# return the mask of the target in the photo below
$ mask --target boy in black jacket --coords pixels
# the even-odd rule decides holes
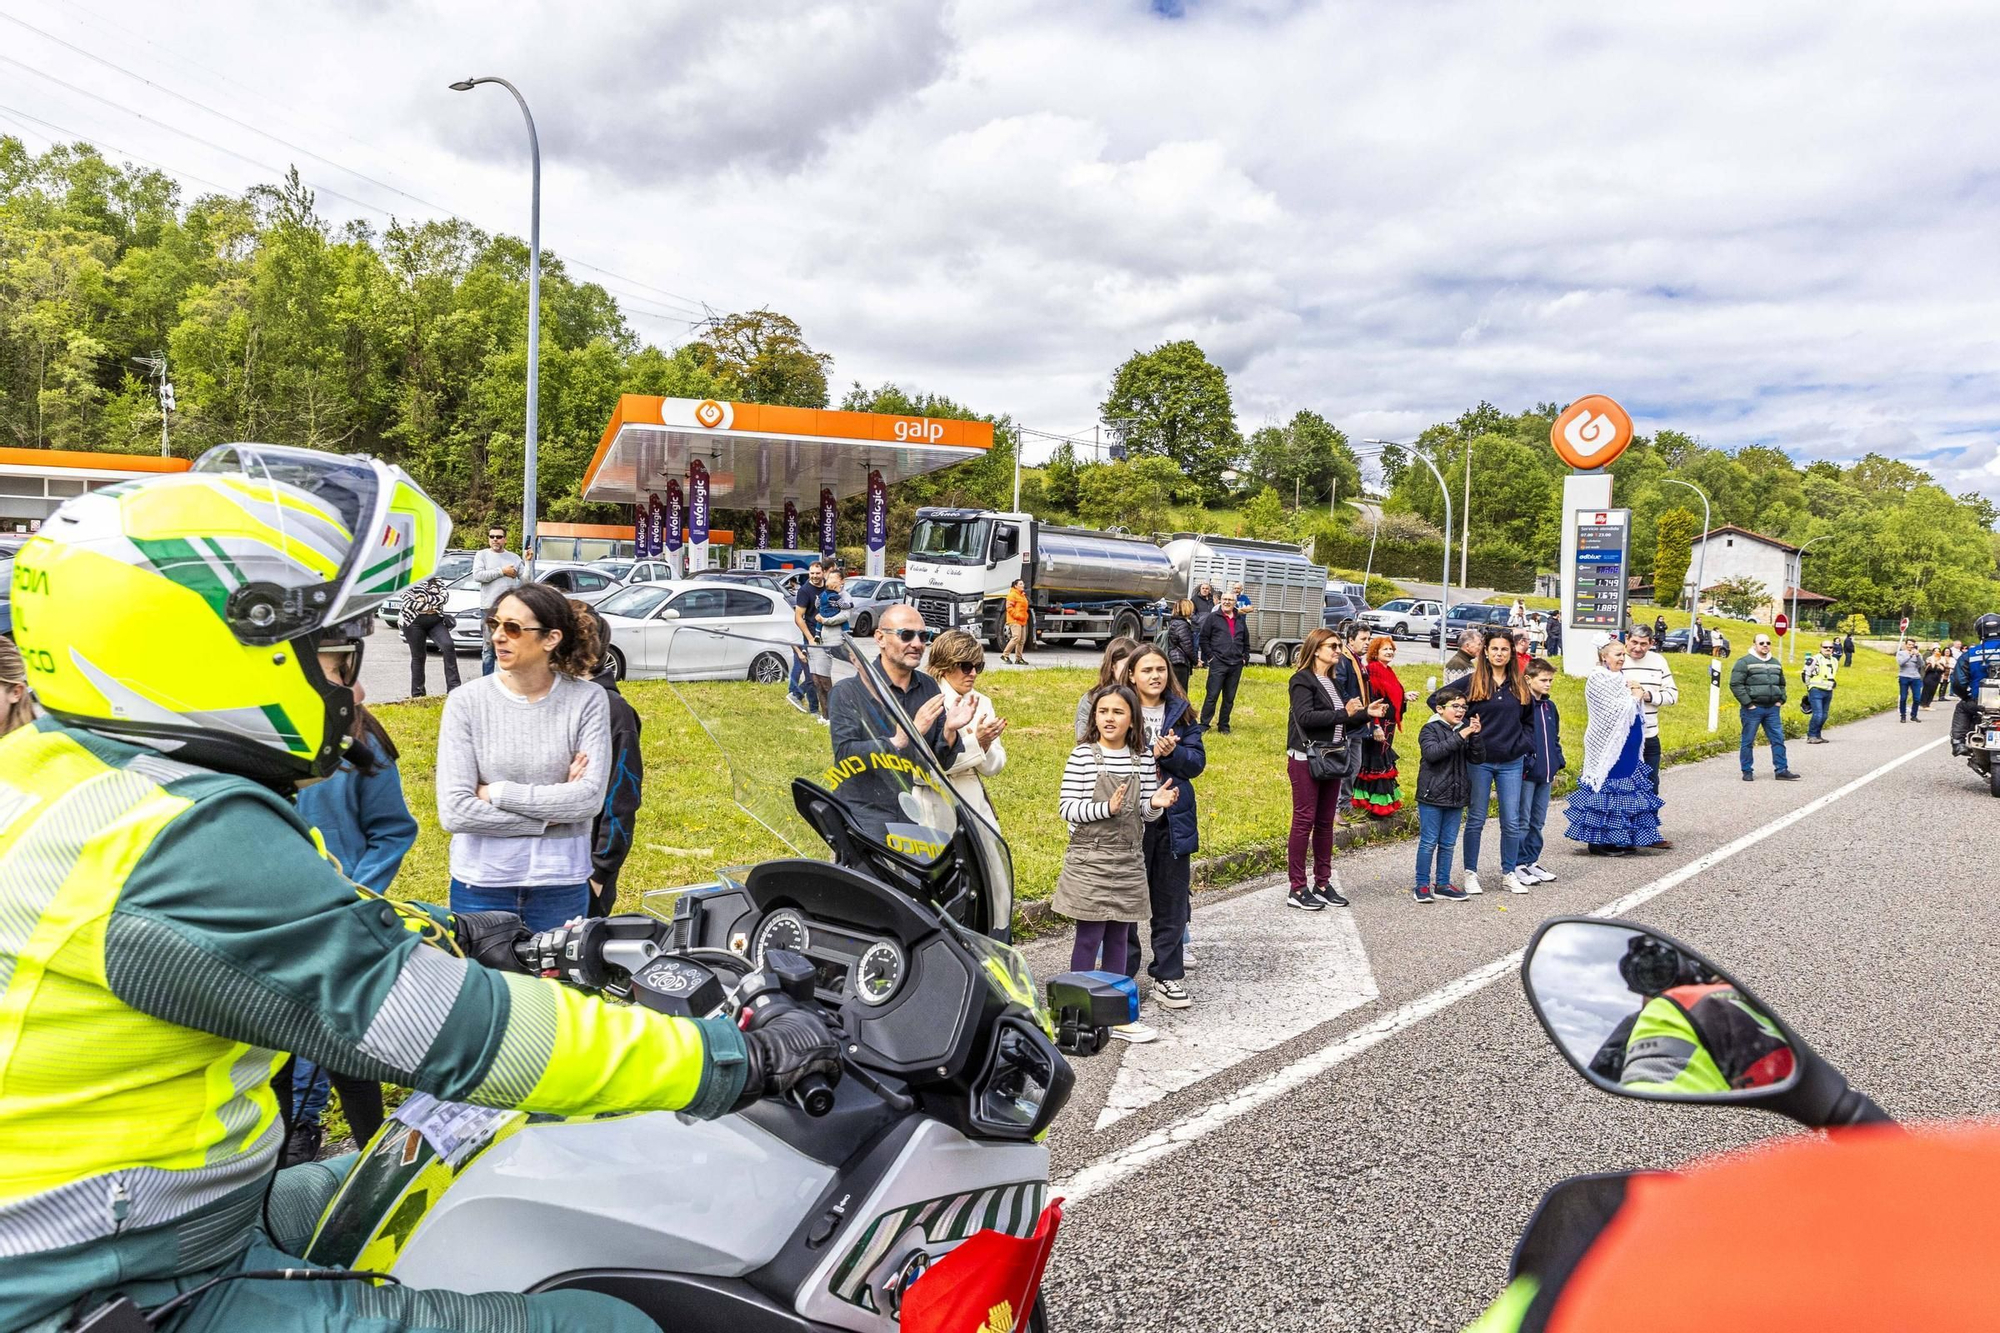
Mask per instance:
[[[1539,865],[1553,780],[1566,766],[1566,758],[1562,749],[1558,709],[1550,693],[1556,669],[1550,661],[1538,658],[1529,663],[1527,679],[1531,700],[1528,728],[1533,746],[1525,760],[1522,797],[1527,827],[1520,847],[1515,876],[1531,875],[1539,882],[1553,882],[1557,877]]]
[[[1466,694],[1459,684],[1442,686],[1427,702],[1436,715],[1419,732],[1421,760],[1416,789],[1420,827],[1414,897],[1419,904],[1433,902],[1433,895],[1453,900],[1465,900],[1466,892],[1451,883],[1451,862],[1469,797],[1468,763],[1483,760],[1478,719],[1466,720]]]

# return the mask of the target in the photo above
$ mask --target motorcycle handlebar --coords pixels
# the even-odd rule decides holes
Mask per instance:
[[[807,1115],[816,1118],[825,1116],[833,1109],[835,1098],[834,1085],[823,1076],[815,1074],[805,1077],[785,1094],[785,1100]]]

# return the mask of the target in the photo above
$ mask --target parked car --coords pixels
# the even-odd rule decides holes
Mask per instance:
[[[1362,619],[1369,609],[1361,598],[1354,594],[1329,588],[1325,594],[1322,624],[1329,628],[1337,628],[1342,622]]]
[[[13,562],[12,558],[0,558],[0,634],[12,639],[11,591]]]
[[[469,571],[446,584],[446,598],[442,613],[450,622],[450,634],[455,649],[461,653],[483,654],[485,633],[480,605],[481,586],[474,581]],[[537,566],[538,581],[548,582],[578,600],[593,604],[619,589],[619,585],[604,572],[588,566],[547,564]],[[389,599],[378,614],[388,628],[400,632],[401,594]]]
[[[590,567],[610,574],[613,579],[621,583],[631,582],[630,574],[638,562],[630,558],[618,557],[611,557],[588,562]]]
[[[629,585],[614,592],[596,607],[610,628],[612,665],[619,678],[746,679],[768,684],[784,681],[790,670],[792,645],[798,640],[791,607],[782,595],[767,588],[705,578]],[[703,634],[705,627],[728,632],[724,634]]]
[[[1689,652],[1690,628],[1684,627],[1668,631],[1661,643],[1661,652]],[[1720,649],[1725,658],[1732,655],[1732,647],[1726,635],[1719,630],[1710,629],[1712,648]]]
[[[1504,605],[1474,604],[1461,604],[1450,608],[1443,620],[1444,633],[1454,641],[1467,627],[1489,632],[1496,627],[1506,628],[1511,607]],[[1431,647],[1440,647],[1439,630],[1434,624],[1429,636]]]
[[[1394,599],[1380,607],[1366,612],[1360,617],[1369,627],[1399,639],[1426,636],[1434,630],[1443,608],[1439,601],[1404,597]]]
[[[587,564],[550,564],[537,564],[535,569],[536,581],[546,583],[587,604],[594,604],[621,586],[618,580],[608,572]]]
[[[455,586],[458,580],[469,574],[473,558],[471,553],[448,552],[440,559],[434,575],[442,578],[449,587]],[[378,612],[380,619],[390,629],[399,630],[403,593],[396,593],[388,598]]]
[[[889,607],[907,601],[907,592],[903,580],[899,578],[848,578],[843,589],[854,603],[854,615],[849,627],[849,633],[856,638],[871,635],[882,612]]]

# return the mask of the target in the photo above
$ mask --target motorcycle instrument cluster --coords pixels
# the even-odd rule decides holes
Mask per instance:
[[[811,918],[796,908],[782,907],[768,914],[756,929],[751,957],[761,967],[772,950],[787,950],[804,955],[815,967],[815,993],[823,1000],[836,1004],[851,997],[872,1008],[886,1004],[898,994],[910,969],[902,946],[893,939],[868,937]]]

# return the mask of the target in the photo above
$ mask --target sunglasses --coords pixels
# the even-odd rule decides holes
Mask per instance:
[[[980,674],[984,669],[983,662],[959,664],[955,669],[964,674],[970,676]]]
[[[908,629],[887,630],[881,631],[904,643],[917,642],[929,643],[934,636],[934,631],[928,628]]]
[[[489,616],[484,621],[485,628],[489,635],[495,632],[503,633],[509,640],[519,639],[525,633],[539,633],[546,632],[546,628],[536,625],[525,625],[515,620]]]

